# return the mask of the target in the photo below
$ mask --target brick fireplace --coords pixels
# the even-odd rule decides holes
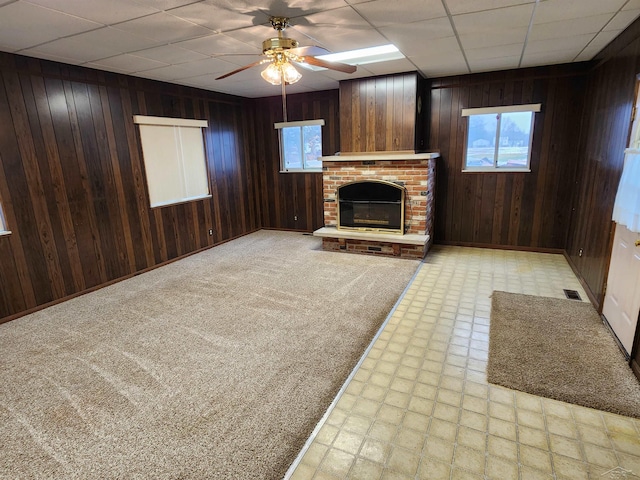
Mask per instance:
[[[433,234],[433,223],[435,176],[435,160],[439,155],[435,153],[424,153],[420,154],[395,152],[386,153],[345,154],[323,158],[324,227],[313,233],[323,238],[323,249],[334,251],[403,257],[404,258],[423,258],[432,242]],[[376,229],[347,230],[338,228],[338,204],[336,196],[337,188],[344,184],[361,180],[380,180],[400,185],[405,189],[404,214],[404,233],[382,233]]]

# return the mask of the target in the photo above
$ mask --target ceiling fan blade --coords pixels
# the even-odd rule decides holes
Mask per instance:
[[[305,63],[312,65],[342,72],[347,73],[353,73],[357,70],[356,66],[346,64],[337,62],[332,62],[319,59],[312,56],[302,56],[299,61]]]
[[[232,75],[236,74],[245,70],[261,64],[269,60],[262,59],[260,60],[252,63],[239,68],[223,75],[216,78],[215,80],[220,80],[228,77]]]
[[[287,50],[287,53],[291,53],[299,57],[308,56],[317,56],[332,53],[326,49],[322,47],[316,46],[304,46],[300,47],[294,48]]]

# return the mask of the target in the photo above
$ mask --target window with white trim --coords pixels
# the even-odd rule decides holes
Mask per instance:
[[[145,169],[151,207],[158,207],[181,203],[210,197],[208,174],[202,128],[208,127],[207,120],[196,120],[135,115],[134,122],[139,125]]]
[[[281,173],[290,172],[322,172],[322,161],[319,159],[322,155],[322,127],[325,123],[323,119],[315,120],[292,122],[285,122],[275,123],[274,126],[278,131],[279,136]]]
[[[462,117],[468,117],[467,136],[463,167],[463,171],[530,171],[530,163],[535,113],[540,111],[541,104],[529,104],[499,107],[462,109]]]

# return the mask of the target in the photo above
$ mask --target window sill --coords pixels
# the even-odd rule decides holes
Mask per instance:
[[[289,169],[287,170],[280,170],[279,173],[322,173],[322,169]]]
[[[159,208],[178,205],[191,202],[205,199],[212,198],[212,194],[206,194],[208,195],[203,195],[189,198],[181,199],[172,202],[152,204],[150,208]]]
[[[530,169],[518,168],[519,169],[511,168],[491,168],[483,169],[477,168],[479,169],[463,169],[461,173],[530,173],[531,171]]]

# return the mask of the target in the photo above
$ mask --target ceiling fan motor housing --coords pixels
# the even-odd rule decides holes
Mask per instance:
[[[280,51],[281,51],[299,47],[299,42],[294,39],[283,37],[275,37],[263,41],[263,53],[267,55],[273,54]]]

